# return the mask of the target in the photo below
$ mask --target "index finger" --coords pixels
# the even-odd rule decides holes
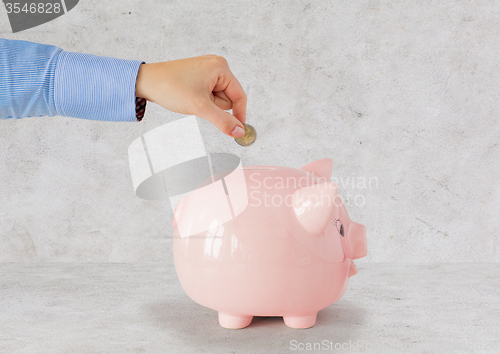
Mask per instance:
[[[232,104],[232,113],[240,122],[245,123],[246,119],[246,115],[247,97],[240,83],[232,73],[229,69],[225,74],[226,79],[224,85],[222,85],[226,87],[221,87],[225,94],[231,100]]]

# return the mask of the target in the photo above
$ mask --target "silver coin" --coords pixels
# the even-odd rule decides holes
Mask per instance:
[[[239,138],[235,138],[235,140],[239,145],[244,146],[249,146],[253,144],[255,142],[257,135],[256,131],[254,127],[250,125],[245,123],[244,125],[245,129],[245,135]]]

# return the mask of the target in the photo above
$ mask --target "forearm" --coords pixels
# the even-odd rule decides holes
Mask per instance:
[[[57,47],[28,42],[0,39],[0,119],[59,115],[86,119],[112,121],[137,121],[142,119],[146,100],[152,101],[171,111],[183,114],[194,114],[211,122],[220,130],[228,135],[236,138],[244,135],[243,123],[245,123],[247,98],[242,86],[230,70],[227,62],[224,58],[214,55],[210,55],[142,65],[142,61],[118,59],[63,51]],[[136,96],[145,98],[136,101]]]
[[[108,121],[136,121],[135,98],[135,89],[138,71],[142,62],[138,61],[96,56],[82,53],[62,52],[59,57],[55,75],[54,86],[55,107],[59,115],[78,118]]]
[[[66,52],[57,47],[21,41],[0,40],[0,118],[16,118],[59,115],[86,119],[112,121],[136,121],[135,96],[135,85],[141,61],[124,60],[79,53]]]

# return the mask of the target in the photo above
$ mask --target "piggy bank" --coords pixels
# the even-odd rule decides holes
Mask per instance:
[[[218,224],[209,230],[186,237],[179,237],[178,222],[194,226],[201,216],[196,211],[196,198],[191,198],[196,191],[184,196],[175,209],[173,223],[174,230],[173,249],[175,267],[180,283],[187,294],[196,302],[217,312],[221,327],[236,329],[248,326],[254,316],[282,316],[286,325],[292,328],[308,328],[315,324],[318,312],[336,301],[345,293],[349,278],[358,272],[352,260],[363,257],[367,254],[365,226],[351,221],[339,196],[337,184],[330,182],[333,164],[330,158],[313,162],[299,169],[269,166],[257,166],[243,167],[248,203],[243,212],[223,224]],[[221,206],[214,202],[214,210]]]

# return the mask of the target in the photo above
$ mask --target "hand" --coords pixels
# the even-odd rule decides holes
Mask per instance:
[[[142,64],[139,70],[136,86],[136,96],[145,98],[149,101],[155,102],[166,109],[177,113],[195,115],[210,121],[222,132],[233,137],[240,137],[244,135],[244,129],[243,124],[246,118],[246,111],[247,97],[240,84],[230,70],[227,62],[223,57],[212,55],[206,55],[197,57],[150,64]],[[232,109],[233,115],[225,111]]]

